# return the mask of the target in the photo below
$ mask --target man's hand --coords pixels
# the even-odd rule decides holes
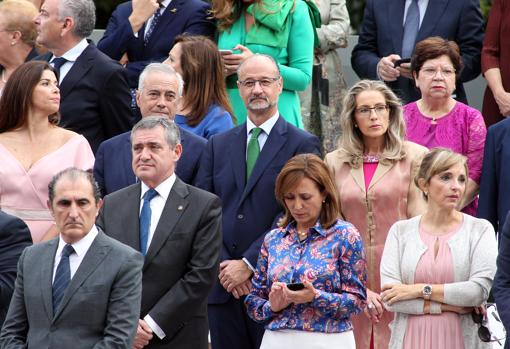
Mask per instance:
[[[250,279],[247,280],[236,287],[232,289],[232,294],[236,299],[240,299],[241,297],[250,293],[252,284]]]
[[[251,277],[252,271],[248,267],[244,261],[240,260],[226,260],[220,263],[220,270],[219,279],[221,284],[228,292],[232,292],[233,289],[246,281]]]
[[[132,27],[133,33],[137,33],[141,29],[143,25],[159,8],[159,2],[156,0],[132,0],[132,6],[133,10],[131,14],[128,19]]]
[[[133,349],[141,349],[146,346],[153,337],[153,334],[151,329],[145,321],[141,319],[139,319],[139,323],[133,344]]]
[[[129,58],[128,57],[127,52],[125,52],[119,61],[120,64],[125,67],[129,62]]]
[[[381,58],[377,66],[377,71],[379,76],[385,81],[395,81],[400,75],[400,71],[394,67],[394,62],[401,58],[399,57],[401,56],[394,54]]]
[[[412,63],[402,63],[397,69],[399,70],[400,74],[400,76],[412,79],[411,64]]]

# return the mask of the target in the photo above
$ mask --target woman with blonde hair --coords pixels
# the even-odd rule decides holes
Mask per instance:
[[[405,126],[400,101],[392,91],[381,81],[362,80],[349,89],[344,100],[344,109],[341,115],[342,136],[339,148],[327,155],[325,160],[332,171],[338,190],[341,214],[343,218],[356,226],[361,234],[367,255],[368,278],[367,285],[368,298],[364,316],[353,317],[354,332],[358,349],[387,348],[390,336],[389,324],[393,318],[392,314],[384,311],[380,295],[379,265],[388,230],[395,221],[412,217],[423,212],[425,208],[425,202],[413,181],[414,173],[427,149],[419,145],[404,140]]]

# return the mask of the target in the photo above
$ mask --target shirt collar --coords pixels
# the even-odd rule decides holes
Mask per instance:
[[[310,228],[312,230],[316,232],[320,235],[324,237],[326,237],[327,233],[327,230],[323,228],[319,220],[318,219],[314,226]],[[287,226],[283,228],[284,230],[284,236],[292,232],[296,232],[296,223],[295,221],[291,221]]]
[[[75,252],[79,257],[83,257],[86,253],[90,247],[94,240],[98,234],[97,228],[94,224],[90,231],[85,236],[75,243],[71,244]],[[67,243],[63,240],[61,234],[59,237],[59,242],[57,250],[57,255],[61,255],[62,251],[64,247]]]
[[[176,179],[175,171],[171,176],[166,179],[156,187],[154,188],[161,197],[166,201],[168,198],[170,192],[176,180]],[[150,189],[142,180],[141,185],[141,195],[140,199],[142,199],[147,191]]]
[[[89,44],[86,39],[82,39],[79,43],[69,50],[62,55],[61,57],[65,58],[67,61],[71,62],[75,62],[78,58],[88,46]],[[54,54],[50,62],[57,57]]]
[[[166,8],[168,7],[172,0],[164,0],[163,2],[162,0],[160,7],[167,9]]]
[[[259,127],[263,130],[266,135],[269,135],[272,129],[276,123],[279,117],[279,112],[277,111],[276,113],[262,124]],[[257,127],[248,117],[246,122],[247,130],[247,136],[249,137],[250,133],[253,128]]]

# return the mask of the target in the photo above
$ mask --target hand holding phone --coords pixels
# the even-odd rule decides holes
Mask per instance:
[[[400,66],[401,64],[405,63],[409,63],[411,62],[411,58],[402,58],[404,59],[399,59],[394,62],[394,67],[396,68]]]
[[[233,54],[233,51],[228,49],[220,49],[219,51],[221,55],[229,55]]]
[[[292,291],[296,291],[303,290],[305,287],[303,283],[290,283],[286,285],[288,289]]]

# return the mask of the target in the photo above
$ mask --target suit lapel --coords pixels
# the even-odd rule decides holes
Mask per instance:
[[[136,183],[136,177],[133,171],[132,164],[132,154],[130,136],[130,132],[123,142],[122,148],[123,164],[123,171],[122,171],[124,178],[124,184],[129,185]]]
[[[242,202],[255,185],[266,169],[271,163],[276,155],[287,141],[286,132],[287,134],[287,126],[282,116],[279,117],[268,137],[253,169],[252,173],[247,183],[240,202]]]
[[[350,173],[357,185],[359,186],[363,193],[365,193],[366,192],[365,187],[365,183],[363,170],[363,166],[361,165],[360,167],[354,168],[351,167]]]
[[[100,230],[97,236],[89,248],[71,281],[64,295],[57,312],[54,316],[54,322],[65,308],[67,304],[75,293],[89,276],[93,272],[96,270],[107,254],[110,249],[104,242],[104,235]]]
[[[394,0],[389,2],[387,9],[387,20],[390,27],[390,32],[392,36],[393,48],[392,52],[400,55],[402,51],[403,27],[404,20],[405,0]]]
[[[416,43],[430,36],[439,20],[441,19],[444,12],[448,4],[448,0],[429,0],[429,2],[419,31],[417,36]]]
[[[122,242],[140,252],[140,239],[139,224],[140,206],[141,184],[139,181],[136,185],[130,187],[130,190],[125,191],[125,200],[122,201],[126,204],[124,205],[119,205],[119,212],[118,217],[123,217],[120,221],[122,235],[124,238]]]
[[[229,148],[229,157],[235,180],[237,187],[240,192],[244,190],[246,183],[246,122],[239,127],[233,133]]]
[[[55,238],[49,242],[45,253],[41,262],[42,263],[41,276],[41,288],[43,301],[46,312],[50,321],[53,319],[53,308],[52,289],[52,285],[53,273],[55,257],[58,246],[59,239]]]
[[[91,52],[96,48],[90,43],[74,63],[70,71],[66,75],[61,84],[60,87],[61,98],[64,99],[69,93],[75,85],[77,83],[81,80],[86,73],[90,70],[93,65],[94,57]]]
[[[161,35],[167,35],[168,31],[166,27],[170,25],[175,22],[177,17],[180,16],[181,8],[185,5],[183,0],[176,1],[178,0],[172,0],[168,6],[165,10],[160,19],[159,22],[154,29],[154,31],[149,40],[149,46],[152,40],[161,40]],[[144,31],[145,34],[145,28]]]
[[[145,270],[152,260],[158,253],[161,248],[169,237],[174,231],[175,226],[184,212],[187,208],[189,203],[186,197],[190,194],[185,184],[178,177],[176,180],[171,190],[167,199],[160,219],[156,228],[151,242],[145,258],[144,269]]]
[[[372,179],[369,186],[369,190],[389,171],[394,165],[393,163],[385,164],[379,163]]]

